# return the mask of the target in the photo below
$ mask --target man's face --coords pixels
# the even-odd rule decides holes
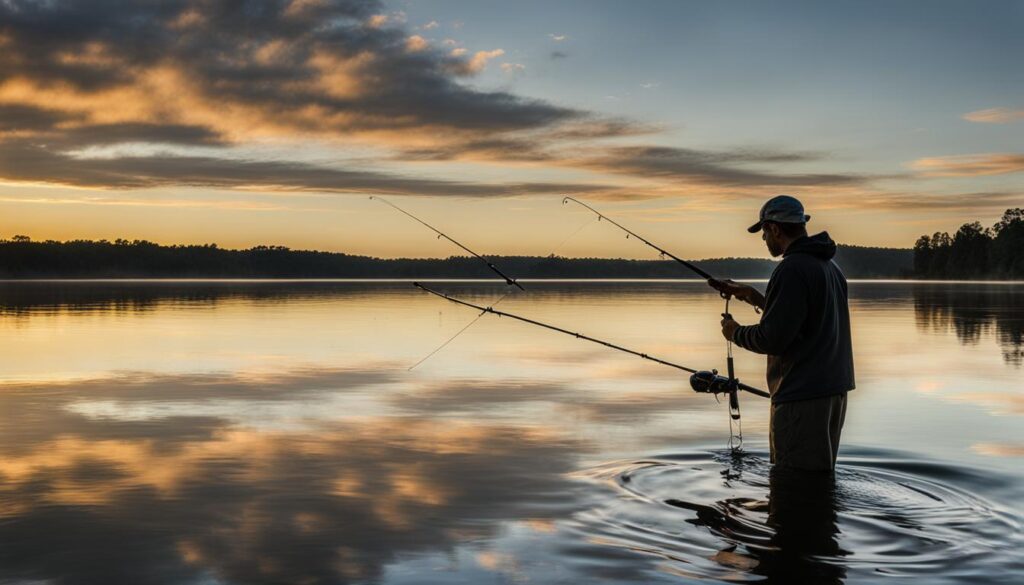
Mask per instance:
[[[781,232],[776,224],[767,222],[762,224],[762,238],[765,242],[770,254],[774,257],[780,256],[784,250],[780,240]]]

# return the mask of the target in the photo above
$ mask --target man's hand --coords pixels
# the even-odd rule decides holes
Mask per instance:
[[[709,279],[708,284],[720,292],[734,297],[740,300],[756,307],[763,308],[765,299],[761,293],[752,287],[744,284],[737,283],[730,279],[721,280]]]
[[[734,320],[731,315],[727,313],[723,313],[723,318],[721,321],[722,333],[726,340],[733,341],[733,337],[737,328],[741,325]]]

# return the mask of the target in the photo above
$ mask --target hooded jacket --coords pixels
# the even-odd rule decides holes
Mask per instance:
[[[765,307],[759,324],[739,327],[734,334],[734,342],[745,349],[768,356],[767,381],[773,404],[822,397],[843,393],[855,388],[854,371],[846,278],[832,259],[836,252],[836,245],[826,231],[810,237],[801,237],[790,244],[771,276],[766,290]]]

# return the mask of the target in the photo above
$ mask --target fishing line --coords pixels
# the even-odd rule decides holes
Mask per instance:
[[[461,335],[480,319],[487,311],[482,312],[469,322],[457,332],[429,353],[407,369],[408,372],[425,362],[443,349]],[[567,237],[557,244],[550,254],[550,256],[554,256],[558,250],[562,248],[567,242],[597,219],[593,217],[581,225]],[[509,291],[489,306],[495,307],[508,297],[514,291]],[[541,259],[523,271],[527,273],[534,268],[546,260],[546,258]]]
[[[732,340],[727,339],[727,377],[722,382],[716,372],[696,374],[691,378],[691,383],[696,391],[699,387],[706,391],[714,391],[716,396],[719,392],[728,394],[728,408],[730,433],[729,448],[734,451],[742,449],[742,427],[738,393],[742,386],[735,377]],[[626,238],[634,238],[657,251],[662,258],[668,257],[704,278],[711,287],[716,289],[725,301],[725,310],[722,314],[723,318],[732,318],[729,312],[729,306],[732,295],[722,290],[723,283],[702,269],[689,262],[678,257],[615,221],[589,205],[569,196],[563,198],[563,206],[571,201],[585,208],[595,214],[598,220],[605,220],[626,233]],[[760,313],[759,307],[754,306],[755,313]]]
[[[499,275],[508,285],[517,287],[521,290],[525,290],[518,282],[505,274],[499,269],[486,257],[475,252],[436,228],[398,206],[385,199],[378,196],[370,196],[370,200],[377,200],[393,208],[421,224],[437,234],[439,239],[443,238],[485,263],[489,269]]]
[[[486,313],[482,312],[469,322],[455,334],[436,348],[407,369],[408,372],[425,362],[443,349],[474,324]],[[495,306],[505,299],[511,293],[507,293],[491,305]]]
[[[488,313],[501,317],[506,317],[572,336],[576,338],[595,343],[673,368],[695,374],[691,379],[691,383],[696,391],[710,393],[723,393],[732,391],[743,390],[764,397],[770,397],[767,392],[741,383],[734,378],[728,379],[718,376],[716,371],[699,371],[690,367],[665,360],[609,342],[565,329],[560,327],[510,313],[496,310],[492,307],[485,307],[456,298],[444,293],[429,288],[418,282],[412,284],[424,291],[454,303],[478,310],[483,314]]]
[[[721,297],[727,300],[731,297],[726,293],[721,291],[717,285],[722,282],[715,278],[707,272],[692,263],[682,259],[641,236],[589,205],[573,197],[567,196],[563,198],[563,206],[571,201],[585,208],[595,214],[599,220],[604,220],[626,233],[627,240],[631,237],[638,240],[657,251],[662,258],[668,257],[704,278],[714,289],[719,290]],[[756,314],[761,312],[759,308],[753,307]]]

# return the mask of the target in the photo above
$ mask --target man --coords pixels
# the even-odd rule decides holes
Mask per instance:
[[[771,463],[790,469],[829,471],[834,469],[846,408],[846,393],[855,387],[846,278],[832,259],[837,249],[827,232],[808,237],[805,225],[809,219],[799,201],[787,195],[778,195],[763,205],[758,222],[747,230],[752,233],[760,231],[771,255],[784,257],[773,272],[764,295],[751,287],[728,280],[711,282],[713,287],[764,310],[759,325],[742,326],[726,314],[721,323],[723,336],[745,349],[768,356],[767,381],[771,396],[770,437]]]

